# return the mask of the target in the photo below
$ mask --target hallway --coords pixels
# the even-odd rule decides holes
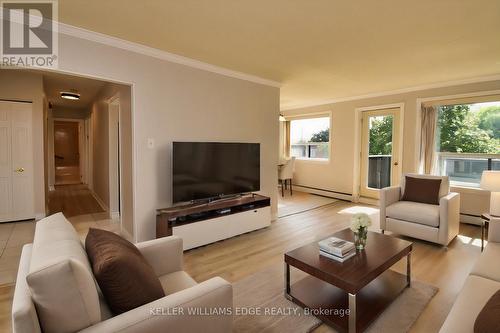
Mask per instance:
[[[63,212],[66,217],[97,213],[105,213],[103,209],[92,195],[90,191],[86,185],[80,184],[78,185],[56,185],[54,191],[49,192],[48,207],[49,215],[59,212]]]

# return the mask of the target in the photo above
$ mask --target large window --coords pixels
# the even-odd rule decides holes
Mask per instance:
[[[473,187],[479,187],[481,175],[484,170],[500,170],[500,102],[493,102],[466,104],[443,105],[438,107],[438,119],[436,143],[438,155],[438,169],[440,174],[449,176],[453,185]]]
[[[317,118],[290,120],[290,152],[291,156],[304,159],[329,159],[330,125],[330,117],[319,117]]]

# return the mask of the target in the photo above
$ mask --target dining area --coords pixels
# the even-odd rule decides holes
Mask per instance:
[[[278,164],[278,186],[281,187],[281,196],[284,197],[285,195],[285,190],[290,193],[291,197],[293,194],[292,184],[293,180],[293,176],[295,169],[295,157],[291,157],[283,160]]]

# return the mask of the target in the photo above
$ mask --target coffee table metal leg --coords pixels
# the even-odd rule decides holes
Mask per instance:
[[[410,286],[411,284],[411,251],[407,256],[407,274],[406,272],[407,278],[407,285]]]
[[[284,290],[285,298],[289,300],[291,300],[292,299],[290,295],[290,269],[289,264],[285,262],[284,265]]]
[[[481,252],[483,252],[484,248],[485,229],[485,222],[483,221],[481,221]]]
[[[352,294],[350,293],[348,294],[349,314],[349,321],[348,326],[349,324],[348,332],[351,333],[356,333],[356,294]]]

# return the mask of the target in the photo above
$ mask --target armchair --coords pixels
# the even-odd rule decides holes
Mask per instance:
[[[440,179],[442,180],[439,192],[439,205],[435,205],[423,203],[406,201],[401,201],[405,186],[405,175],[401,182],[401,186],[395,186],[382,189],[380,193],[380,227],[383,233],[386,230],[396,233],[432,242],[446,246],[458,235],[459,227],[460,205],[460,197],[459,193],[449,193],[449,180],[447,176],[436,176],[412,174],[407,174],[407,176],[423,178]]]

